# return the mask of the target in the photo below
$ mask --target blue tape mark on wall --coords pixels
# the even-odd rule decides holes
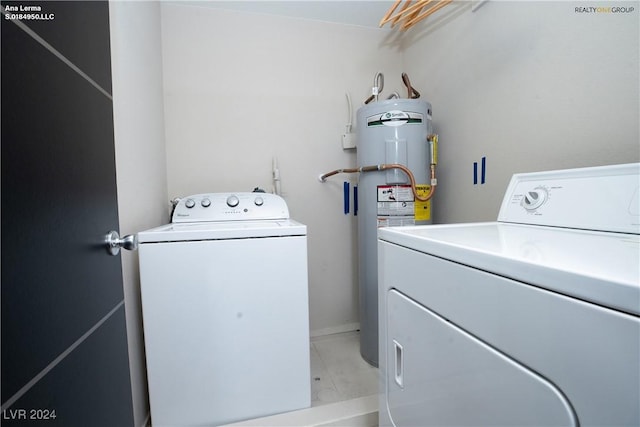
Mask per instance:
[[[353,190],[354,208],[354,216],[357,216],[358,208],[358,187],[355,185],[354,184]]]
[[[349,213],[350,208],[349,203],[350,193],[349,182],[344,181],[343,185],[344,201],[344,213],[345,215]]]
[[[482,157],[481,162],[481,184],[485,184],[486,170],[486,157]]]
[[[480,180],[480,184],[485,184],[486,180],[486,157],[482,157],[481,160]],[[473,184],[476,185],[478,184],[478,162],[474,162],[473,165]]]

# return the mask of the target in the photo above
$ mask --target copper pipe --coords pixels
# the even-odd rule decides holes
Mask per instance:
[[[401,164],[379,164],[377,165],[364,166],[359,168],[338,169],[319,176],[319,181],[324,182],[329,177],[341,173],[360,173],[386,170],[393,169],[400,169],[408,176],[413,194],[416,200],[425,202],[431,199],[434,195],[436,186],[435,171],[435,164],[430,164],[431,185],[428,194],[425,196],[421,196],[417,193],[415,178],[410,169]]]
[[[414,88],[412,86],[408,76],[407,73],[402,73],[401,78],[408,91],[408,93],[407,97],[411,99],[415,99],[420,98],[420,93]]]

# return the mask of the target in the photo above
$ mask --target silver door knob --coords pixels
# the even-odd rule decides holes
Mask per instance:
[[[105,241],[107,248],[108,253],[113,256],[117,255],[120,251],[121,248],[128,250],[137,250],[138,242],[137,235],[128,235],[120,238],[118,231],[110,231],[105,237]]]

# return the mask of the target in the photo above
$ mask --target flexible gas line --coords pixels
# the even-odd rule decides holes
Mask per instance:
[[[337,169],[319,176],[318,178],[320,182],[325,182],[327,178],[340,173],[360,173],[386,170],[393,169],[400,169],[408,176],[413,194],[416,200],[424,202],[430,200],[434,195],[437,184],[436,173],[435,173],[437,161],[437,145],[438,137],[435,133],[426,137],[429,144],[432,162],[430,164],[430,189],[426,196],[421,196],[417,193],[415,178],[413,174],[409,168],[401,164],[382,164],[366,166],[355,168]]]

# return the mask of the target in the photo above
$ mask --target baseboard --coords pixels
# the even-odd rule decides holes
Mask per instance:
[[[356,331],[360,329],[360,326],[358,322],[354,322],[356,323],[351,323],[328,328],[318,329],[310,331],[310,337],[312,338],[320,336],[335,334],[340,333]]]
[[[315,427],[379,427],[379,420],[378,411],[370,412],[363,414],[345,418],[321,424]]]
[[[332,426],[349,427],[378,427],[378,395],[373,395],[319,406],[266,417],[229,424],[225,427],[328,427]]]

